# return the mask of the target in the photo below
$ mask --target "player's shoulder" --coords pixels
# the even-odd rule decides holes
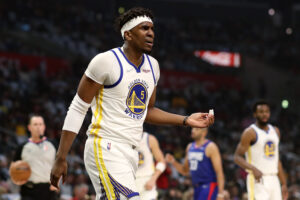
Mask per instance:
[[[252,135],[250,134],[255,134],[256,132],[253,126],[251,125],[249,126],[248,127],[244,129],[243,134],[250,135],[248,134]]]
[[[280,129],[275,125],[269,124],[272,128],[273,126],[273,128],[280,139]]]
[[[279,132],[280,131],[278,127],[275,125],[270,124],[268,125],[274,128],[276,132]]]
[[[150,144],[153,143],[158,143],[158,139],[153,135],[149,133],[147,133],[147,134]]]
[[[211,150],[212,151],[219,150],[219,148],[217,144],[213,141],[209,140],[209,141],[206,148],[208,152],[209,151]]]
[[[209,140],[207,146],[207,148],[211,147],[216,148],[218,148],[218,145],[213,141]]]
[[[159,68],[159,64],[157,59],[152,56],[147,54],[147,56],[149,59],[150,63],[151,61],[152,66],[153,64],[158,66]]]
[[[250,126],[245,129],[244,130],[241,137],[241,141],[246,142],[256,141],[257,137],[257,133],[255,129],[251,124]]]
[[[113,58],[115,57],[113,52],[111,51],[113,50],[109,50],[99,53],[92,58],[92,61],[97,62],[109,61]]]
[[[191,148],[193,144],[193,142],[192,142],[188,144],[186,148],[186,151],[189,151]]]

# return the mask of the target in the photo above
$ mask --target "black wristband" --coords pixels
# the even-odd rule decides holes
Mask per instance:
[[[186,122],[189,116],[186,116],[183,121],[183,125],[186,126],[187,125]]]

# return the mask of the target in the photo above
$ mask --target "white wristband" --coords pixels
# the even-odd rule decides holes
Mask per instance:
[[[164,172],[164,171],[166,168],[166,164],[163,162],[158,162],[156,165],[156,169],[162,172]]]
[[[70,106],[66,116],[62,130],[65,130],[70,131],[76,133],[78,133],[81,127],[87,111],[90,106],[91,105],[87,103],[82,100],[77,93],[76,94]]]

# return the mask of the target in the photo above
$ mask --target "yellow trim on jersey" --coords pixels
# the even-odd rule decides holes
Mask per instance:
[[[97,140],[96,138],[95,140],[98,146],[98,153],[99,157],[97,159],[97,164],[98,169],[99,171],[99,167],[102,172],[101,174],[100,172],[100,178],[104,186],[106,194],[107,194],[108,200],[116,200],[116,195],[115,195],[113,186],[108,175],[108,172],[105,166],[105,165],[102,154],[101,143],[102,138],[100,136]],[[98,160],[99,158],[100,162],[100,166],[99,165]],[[95,154],[97,153],[96,151]],[[97,147],[96,148],[97,150]]]
[[[253,171],[248,171],[249,174],[250,172],[249,177],[250,191],[248,191],[249,193],[250,199],[248,200],[254,200],[254,176],[252,172]],[[252,162],[252,160],[251,147],[249,147],[247,154],[248,152],[248,156],[247,156],[249,164],[253,163]]]
[[[113,186],[109,179],[107,170],[105,166],[102,154],[101,143],[101,139],[102,139],[98,134],[98,133],[100,129],[100,123],[102,119],[102,113],[103,107],[102,109],[103,97],[103,89],[104,87],[102,86],[99,92],[99,95],[96,96],[96,109],[94,114],[95,120],[95,121],[92,125],[91,135],[95,135],[94,142],[94,151],[96,164],[99,172],[101,182],[103,183],[103,186],[107,196],[108,200],[115,200],[116,198]]]
[[[249,192],[250,196],[249,194],[250,199],[248,200],[254,200],[254,176],[255,175],[251,174],[249,176],[250,181],[249,179],[250,184],[249,182],[250,186],[250,189],[249,187],[250,190]]]

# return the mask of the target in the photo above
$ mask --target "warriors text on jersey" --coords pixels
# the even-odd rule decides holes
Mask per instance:
[[[279,143],[279,139],[275,129],[272,125],[268,125],[268,131],[263,130],[259,128],[254,124],[250,125],[254,130],[256,134],[256,139],[255,143],[251,145],[246,153],[246,157],[247,161],[248,162],[253,165],[258,169],[265,175],[276,174],[278,173],[278,166],[279,152],[278,148]]]
[[[124,53],[122,48],[116,48],[97,55],[90,63],[85,73],[85,75],[103,86],[100,90],[98,94],[93,100],[91,105],[93,114],[92,122],[88,130],[88,134],[110,139],[119,142],[128,143],[137,146],[142,134],[143,128],[142,126],[147,113],[147,109],[150,98],[160,76],[158,62],[152,57],[144,54],[140,66],[137,67],[129,61]]]

